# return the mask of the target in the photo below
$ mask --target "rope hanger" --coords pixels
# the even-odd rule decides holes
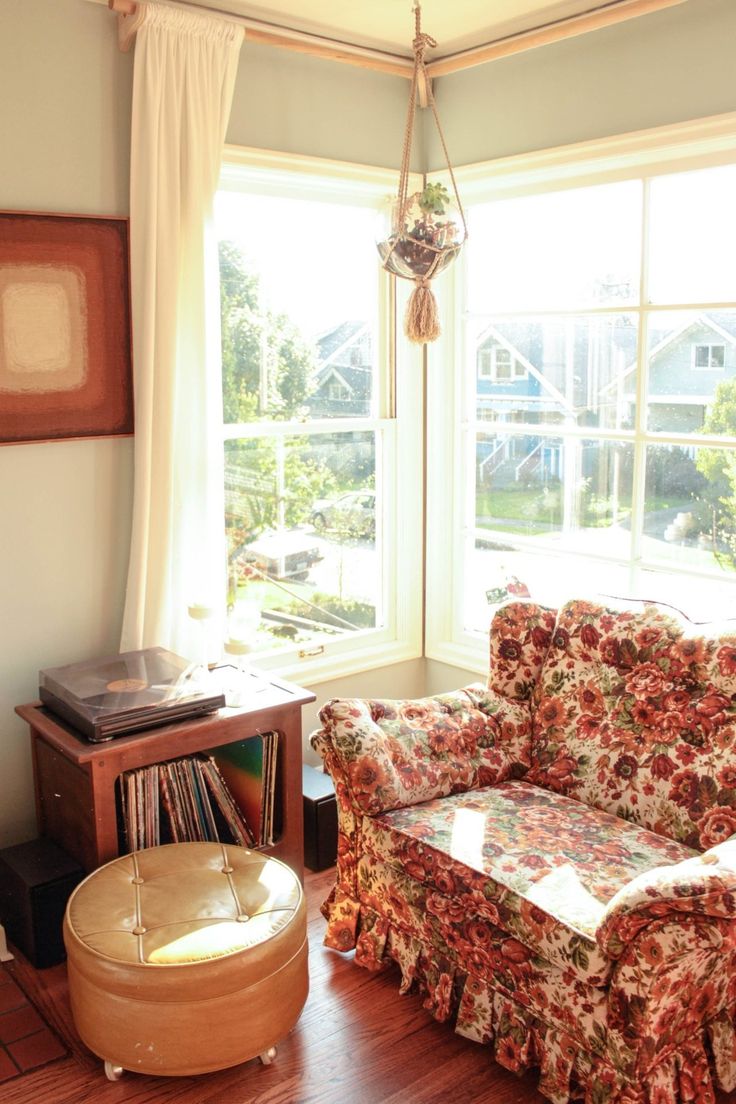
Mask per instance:
[[[435,39],[421,29],[421,4],[416,0],[413,9],[415,20],[415,35],[413,41],[414,62],[400,169],[397,203],[395,207],[390,238],[379,246],[383,267],[397,276],[415,281],[415,288],[410,298],[405,319],[405,333],[410,340],[420,343],[436,340],[440,332],[437,304],[430,286],[431,280],[455,258],[467,237],[467,226],[425,62],[425,52],[438,46]],[[420,89],[424,90],[439,136],[459,215],[462,235],[451,220],[440,222],[435,216],[444,215],[449,194],[442,184],[427,184],[422,192],[409,194],[410,164],[417,100]]]

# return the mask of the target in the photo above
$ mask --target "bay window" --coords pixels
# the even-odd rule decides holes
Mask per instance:
[[[427,655],[484,670],[485,636],[494,605],[517,593],[554,606],[572,595],[639,597],[670,603],[697,620],[736,615],[736,270],[733,263],[736,242],[736,131],[730,118],[716,136],[662,132],[547,153],[457,172],[468,220],[469,242],[444,295],[445,335],[429,356],[428,526],[445,530],[442,549],[429,544]]]
[[[736,279],[731,258],[736,254],[736,118],[727,117],[457,170],[470,235],[459,262],[436,282],[444,334],[425,351],[426,397],[421,350],[392,335],[409,287],[391,288],[376,259],[374,226],[394,194],[394,173],[229,150],[217,202],[220,259],[229,635],[251,640],[259,662],[306,683],[419,655],[425,631],[425,655],[479,671],[486,669],[485,634],[495,605],[515,594],[555,605],[574,595],[637,597],[672,604],[697,620],[736,615]]]

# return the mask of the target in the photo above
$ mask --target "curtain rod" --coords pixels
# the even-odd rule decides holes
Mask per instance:
[[[633,18],[653,13],[687,2],[687,0],[609,0],[582,13],[558,20],[530,30],[514,34],[428,62],[426,68],[429,78],[445,75],[487,62],[617,24]],[[176,6],[214,12],[242,25],[247,41],[282,48],[411,79],[413,71],[413,59],[383,51],[371,49],[245,17],[216,8],[213,4],[186,0],[181,0]],[[131,48],[137,29],[143,19],[145,3],[134,0],[107,0],[108,7],[117,14],[120,50],[126,51]],[[106,0],[91,0],[102,4]]]
[[[180,0],[172,6],[217,14],[243,26],[245,38],[250,42],[277,46],[312,55],[350,63],[410,79],[413,72],[413,58],[371,49],[245,17],[217,8],[212,4]],[[145,2],[140,3],[135,0],[107,0],[107,7],[118,15],[120,49],[127,52],[130,48],[145,11]],[[106,0],[92,0],[103,4]]]

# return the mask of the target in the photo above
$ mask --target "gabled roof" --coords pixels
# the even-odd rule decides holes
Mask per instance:
[[[315,379],[315,392],[322,391],[331,378],[336,378],[348,389],[353,397],[364,398],[370,393],[373,371],[373,365],[351,365],[349,355],[342,363],[340,358],[370,331],[369,323],[362,321],[348,321],[324,333],[317,341],[318,357],[319,361]]]
[[[523,365],[526,371],[536,379],[551,398],[565,409],[572,412],[573,408],[565,397],[532,363],[497,327],[491,324],[480,334],[477,340],[477,349],[491,339],[506,349],[517,361]]]
[[[368,329],[368,323],[364,321],[347,321],[323,333],[316,341],[320,370],[329,363],[338,360],[341,354],[346,351],[361,338]]]
[[[373,371],[371,367],[326,364],[319,369],[316,375],[315,390],[320,392],[333,377],[343,383],[355,396],[364,397],[369,394],[372,381]]]
[[[715,312],[711,314],[699,313],[682,324],[678,329],[666,334],[649,352],[649,362],[676,342],[682,339],[687,332],[695,327],[708,328],[727,343],[736,346],[736,318],[724,312]],[[600,394],[604,394],[613,390],[624,379],[637,369],[636,359],[601,389]],[[734,328],[734,333],[727,329],[724,323],[730,323]]]
[[[354,386],[345,378],[346,374],[344,368],[338,368],[333,365],[326,365],[323,370],[318,373],[319,382],[318,389],[325,387],[330,382],[334,379],[344,386],[351,394],[354,392]]]

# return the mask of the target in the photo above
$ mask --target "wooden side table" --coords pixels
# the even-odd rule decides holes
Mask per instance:
[[[15,711],[30,724],[37,818],[39,834],[50,836],[89,872],[119,855],[115,783],[122,772],[182,757],[272,731],[279,735],[277,798],[280,802],[282,831],[274,844],[260,849],[287,863],[302,878],[303,870],[302,761],[301,706],[315,700],[315,694],[282,680],[273,680],[253,695],[252,703],[183,722],[174,723],[101,743],[91,743],[38,702],[18,706]]]

